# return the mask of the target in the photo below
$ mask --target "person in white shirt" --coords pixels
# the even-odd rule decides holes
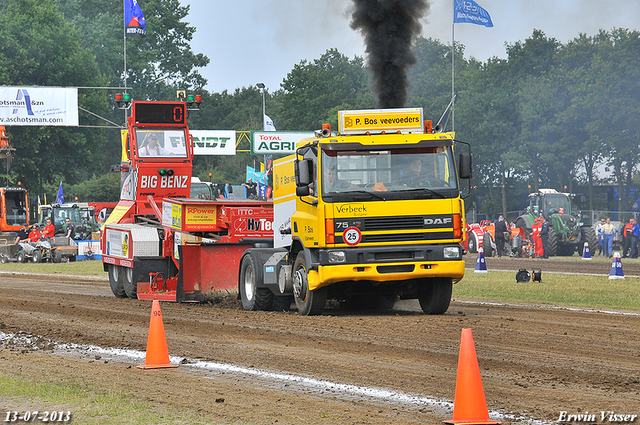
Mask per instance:
[[[140,156],[166,156],[171,154],[170,152],[159,145],[157,136],[155,134],[151,134],[148,138],[148,143],[144,146],[140,148],[139,152]]]
[[[617,232],[617,228],[611,222],[610,218],[606,218],[606,223],[602,226],[603,236],[603,241],[604,255],[611,257],[613,256],[613,240]]]

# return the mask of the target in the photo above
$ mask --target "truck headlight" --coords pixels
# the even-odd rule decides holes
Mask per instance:
[[[444,247],[443,252],[444,258],[447,259],[457,259],[461,258],[461,254],[460,247],[456,246],[455,247],[451,246],[453,247]]]
[[[344,251],[329,251],[328,255],[328,259],[330,263],[345,263],[346,261],[346,252]]]

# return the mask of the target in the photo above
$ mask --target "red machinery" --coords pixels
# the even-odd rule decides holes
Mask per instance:
[[[240,257],[247,248],[273,245],[273,209],[270,201],[220,199],[216,200],[188,199],[190,191],[193,154],[193,141],[187,125],[187,112],[194,103],[184,102],[131,102],[131,115],[128,119],[128,132],[126,142],[126,161],[121,164],[122,184],[121,199],[105,223],[101,236],[104,270],[109,273],[110,286],[115,296],[172,301],[204,301],[218,291],[236,288]]]

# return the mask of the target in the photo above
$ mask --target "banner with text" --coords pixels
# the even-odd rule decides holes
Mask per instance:
[[[236,155],[236,132],[232,130],[191,130],[190,133],[193,137],[194,147],[194,155]]]
[[[252,132],[252,139],[251,150],[253,154],[274,155],[288,155],[294,153],[300,140],[307,138],[314,137],[314,132],[293,132],[275,131],[259,132]]]
[[[0,125],[11,126],[78,126],[78,100],[77,87],[34,87],[0,86]]]

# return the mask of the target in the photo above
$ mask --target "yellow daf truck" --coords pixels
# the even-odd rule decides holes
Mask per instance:
[[[244,308],[248,310],[288,309],[293,300],[301,315],[317,315],[323,312],[328,298],[355,306],[391,308],[397,299],[418,299],[425,314],[443,314],[449,307],[453,284],[464,277],[463,249],[461,245],[465,237],[465,219],[460,180],[471,178],[472,162],[468,152],[454,154],[454,134],[434,131],[429,121],[423,121],[422,109],[340,111],[339,130],[335,136],[327,125],[312,138],[300,141],[295,154],[274,162],[274,248],[251,248],[244,253],[239,272],[239,293]]]

